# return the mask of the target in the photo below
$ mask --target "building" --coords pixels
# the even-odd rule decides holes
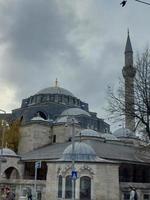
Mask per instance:
[[[9,185],[16,191],[16,197],[30,193],[39,200],[54,200],[71,199],[75,194],[75,199],[86,200],[125,200],[129,199],[129,186],[131,185],[137,189],[138,195],[140,200],[145,200],[150,199],[150,149],[149,144],[136,136],[132,129],[134,124],[133,123],[125,128],[121,128],[117,130],[112,134],[109,129],[109,125],[101,119],[97,118],[96,113],[89,112],[88,104],[83,102],[67,90],[59,87],[58,88],[57,81],[55,87],[44,89],[32,96],[22,101],[21,108],[12,111],[13,119],[18,118],[22,121],[22,125],[20,129],[21,135],[18,154],[7,148],[3,149],[1,156],[1,164],[0,162],[1,175],[0,186]],[[128,61],[132,59],[131,55],[125,55],[126,61],[124,72],[128,66]],[[130,38],[128,34],[126,49],[131,45]],[[133,76],[130,82],[131,91],[133,91]],[[127,79],[127,73],[123,72],[125,79]],[[134,100],[132,95],[131,101],[133,104]],[[126,124],[129,119],[127,115]]]

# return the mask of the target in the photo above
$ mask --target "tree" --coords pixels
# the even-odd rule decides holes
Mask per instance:
[[[143,54],[137,56],[136,63],[135,61],[136,76],[134,80],[134,110],[126,110],[126,113],[131,116],[134,116],[136,123],[136,125],[135,129],[140,126],[144,127],[150,139],[150,49],[146,48]],[[108,107],[106,110],[108,111],[112,118],[118,119],[125,115],[125,103],[124,86],[123,81],[117,91],[116,95],[115,93],[111,87],[108,87]]]
[[[20,122],[21,121],[17,120],[13,122],[8,126],[9,125],[4,122],[3,125],[1,122],[0,125],[0,133],[1,133],[0,136],[1,134],[0,141],[2,147],[2,134],[4,135],[3,140],[3,145],[4,145],[3,147],[7,146],[9,148],[15,151],[16,153],[18,150],[18,146],[20,135],[20,130],[19,132],[20,126]],[[4,130],[4,133],[1,132],[3,132]]]

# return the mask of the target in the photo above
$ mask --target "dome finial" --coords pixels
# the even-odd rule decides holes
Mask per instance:
[[[58,87],[58,79],[56,77],[55,83],[55,87]]]

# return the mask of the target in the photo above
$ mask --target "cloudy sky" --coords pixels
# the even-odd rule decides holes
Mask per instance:
[[[90,110],[97,112],[99,117],[106,118],[105,112],[103,109],[106,103],[106,89],[108,85],[116,85],[121,74],[121,71],[124,64],[124,51],[128,27],[130,30],[130,36],[135,56],[137,52],[143,51],[144,47],[148,45],[150,41],[150,28],[149,24],[150,12],[150,7],[132,0],[128,0],[127,4],[123,9],[120,5],[120,0],[0,0],[0,108],[10,112],[12,109],[20,107],[21,100],[29,96],[46,87],[53,86],[56,78],[58,78],[59,86],[67,89],[82,100],[89,103]]]

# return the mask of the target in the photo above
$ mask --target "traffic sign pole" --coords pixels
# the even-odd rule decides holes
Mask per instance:
[[[36,161],[35,164],[35,172],[34,185],[34,200],[37,200],[37,188],[36,190],[37,186],[36,184],[37,180],[37,171],[40,167],[41,169],[41,161]]]
[[[37,194],[36,189],[37,175],[37,171],[38,167],[37,169],[36,164],[35,162],[35,173],[34,186],[34,200],[37,200]]]
[[[74,138],[75,130],[74,123],[74,119],[72,119],[72,171],[75,171],[75,151],[74,153],[75,145]],[[72,182],[72,200],[75,200],[75,180],[73,177]]]

